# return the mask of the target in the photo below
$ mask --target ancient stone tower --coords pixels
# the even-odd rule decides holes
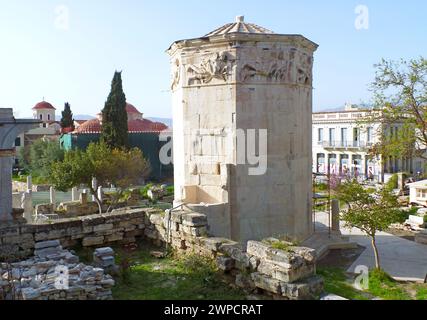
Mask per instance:
[[[311,215],[312,191],[312,148],[311,120],[312,108],[312,78],[313,54],[318,45],[300,35],[277,34],[251,23],[245,23],[243,17],[237,17],[236,22],[228,24],[200,38],[177,41],[169,48],[168,53],[171,57],[172,73],[175,187],[175,204],[184,204],[194,211],[207,214],[212,235],[230,237],[241,242],[273,236],[287,236],[301,241],[311,235],[313,229]],[[259,156],[265,160],[266,169],[261,161],[257,164],[253,159]]]

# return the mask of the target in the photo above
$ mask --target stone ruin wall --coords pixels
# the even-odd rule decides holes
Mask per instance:
[[[70,248],[79,244],[85,247],[99,247],[116,243],[121,244],[132,243],[139,239],[146,239],[158,246],[162,246],[168,243],[180,253],[194,253],[214,258],[219,269],[230,275],[233,283],[251,293],[260,288],[262,292],[275,298],[299,300],[317,298],[323,290],[323,280],[317,276],[315,270],[316,258],[314,250],[300,247],[293,247],[285,251],[274,249],[272,245],[256,241],[249,241],[246,250],[238,243],[224,238],[213,238],[208,236],[209,229],[206,215],[182,211],[164,213],[154,209],[121,209],[108,214],[99,214],[77,218],[61,220],[52,224],[34,225],[11,223],[0,226],[0,251],[11,251],[18,254],[22,258],[33,256],[36,243],[42,241],[55,240],[59,239],[63,248]]]

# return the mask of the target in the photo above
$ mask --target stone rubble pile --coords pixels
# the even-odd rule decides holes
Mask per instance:
[[[107,274],[116,275],[119,273],[119,267],[116,265],[115,260],[114,252],[112,248],[108,247],[103,247],[105,248],[101,248],[95,249],[95,250],[93,254],[93,264],[97,267],[104,269],[104,270]]]
[[[107,300],[112,299],[112,294],[111,289],[115,283],[112,277],[105,274],[103,269],[79,263],[79,258],[67,250],[64,250],[57,239],[50,241],[39,242],[35,244],[34,257],[27,260],[9,264],[5,263],[0,263],[0,299],[33,300]]]

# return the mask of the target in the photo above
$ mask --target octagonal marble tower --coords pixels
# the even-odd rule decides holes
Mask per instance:
[[[248,240],[276,236],[286,236],[295,240],[302,240],[310,236],[313,230],[311,213],[312,193],[311,168],[312,156],[311,118],[312,110],[312,78],[313,54],[318,45],[300,35],[276,34],[255,24],[245,23],[243,17],[237,17],[236,22],[225,25],[200,38],[176,41],[167,51],[171,58],[174,132],[175,204],[184,204],[193,211],[207,214],[211,235],[231,238],[244,243]],[[256,165],[251,156],[266,156],[266,170],[262,170],[262,164]],[[263,129],[267,134],[265,149],[263,147]],[[256,145],[249,141],[255,131]],[[260,167],[254,175],[251,169]]]

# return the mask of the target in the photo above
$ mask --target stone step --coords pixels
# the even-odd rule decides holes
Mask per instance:
[[[355,249],[358,247],[357,243],[350,241],[348,236],[343,236],[339,234],[332,234],[330,235],[326,232],[315,233],[312,237],[303,242],[303,246],[316,250],[317,259],[319,260],[328,254],[330,250],[345,249]]]

